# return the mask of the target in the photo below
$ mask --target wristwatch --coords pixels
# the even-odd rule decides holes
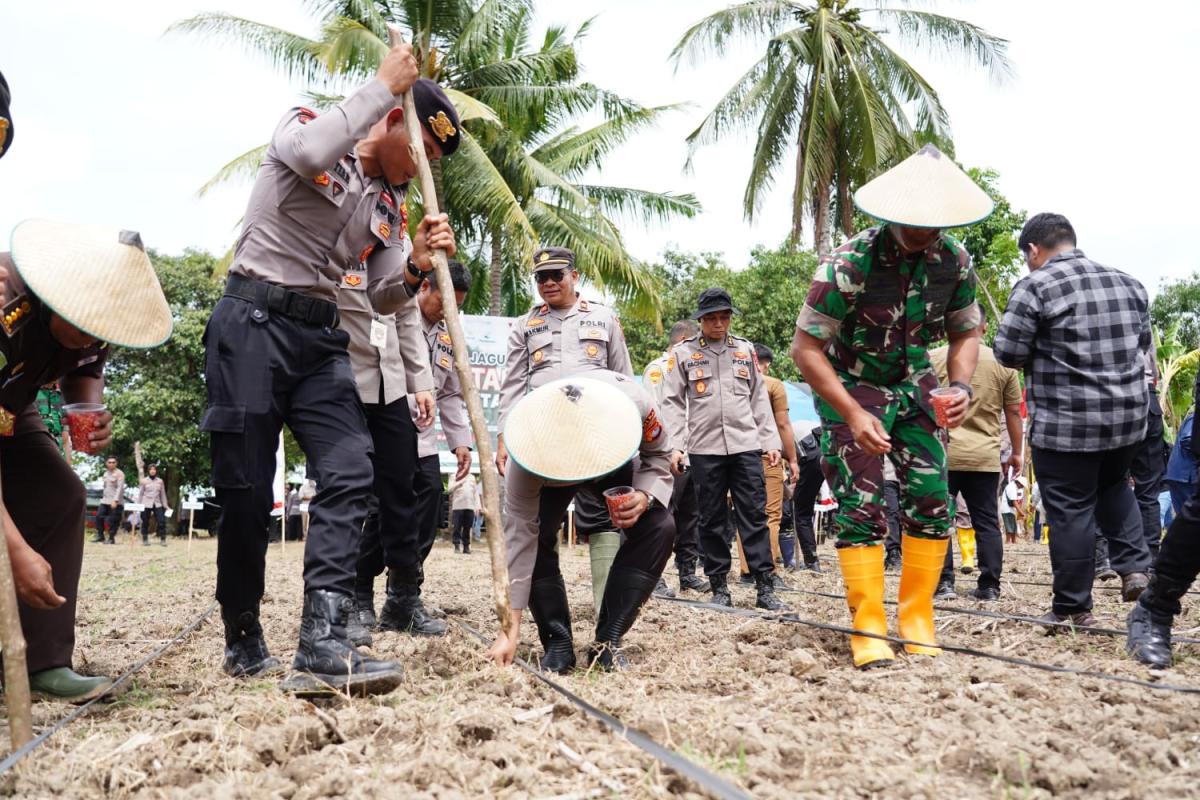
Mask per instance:
[[[967,393],[969,400],[973,400],[974,397],[972,387],[968,384],[961,381],[952,381],[949,385],[953,387],[959,387]]]
[[[425,279],[429,273],[419,269],[410,254],[407,259],[407,269],[410,274],[419,280]]]

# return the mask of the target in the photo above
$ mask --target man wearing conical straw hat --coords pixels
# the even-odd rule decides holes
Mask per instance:
[[[857,190],[854,201],[862,211],[882,221],[843,245],[824,261],[798,318],[792,356],[814,391],[823,429],[821,440],[824,474],[839,504],[836,518],[839,559],[855,628],[878,635],[888,633],[884,604],[884,544],[887,528],[883,492],[883,458],[892,460],[901,486],[902,563],[897,626],[909,654],[936,655],[932,600],[946,552],[949,526],[946,458],[942,428],[959,426],[970,403],[970,382],[978,357],[980,311],[976,303],[976,278],[967,250],[942,229],[972,224],[990,215],[993,201],[960,169],[934,146],[928,146]],[[895,655],[885,641],[863,636],[850,637],[854,665],[864,668],[889,664]],[[928,347],[947,337],[948,388],[940,389],[928,355]]]
[[[138,233],[99,226],[28,220],[17,225],[11,236],[11,253],[0,255],[0,484],[3,488],[5,531],[27,650],[31,689],[46,698],[81,703],[102,693],[112,684],[110,678],[81,676],[72,670],[76,603],[83,551],[84,488],[51,439],[36,410],[36,391],[47,382],[59,381],[75,448],[95,454],[107,447],[112,438],[112,416],[103,408],[103,370],[110,345],[149,349],[167,340],[173,327],[170,310]]]
[[[502,630],[487,655],[501,665],[511,664],[519,641],[519,627],[524,608],[530,607],[544,651],[539,665],[546,672],[569,673],[576,665],[568,601],[556,549],[557,537],[568,506],[578,490],[587,487],[605,494],[611,521],[626,534],[608,574],[586,665],[607,670],[626,665],[620,643],[654,589],[671,553],[675,530],[673,518],[667,509],[673,489],[669,436],[648,393],[628,376],[607,370],[594,370],[547,383],[521,398],[506,417],[504,432],[509,461],[505,477],[505,529],[513,620],[511,639]],[[539,599],[531,604],[531,588]]]

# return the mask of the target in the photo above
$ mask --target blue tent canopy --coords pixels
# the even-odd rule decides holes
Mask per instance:
[[[806,384],[795,382],[785,381],[784,385],[788,395],[789,411],[789,419],[794,422],[803,421],[819,424],[820,419],[815,409],[810,387]]]

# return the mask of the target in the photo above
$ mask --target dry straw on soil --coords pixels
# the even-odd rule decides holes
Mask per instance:
[[[901,660],[893,669],[863,673],[851,669],[845,640],[837,634],[651,601],[627,641],[634,667],[621,675],[575,674],[562,682],[589,701],[759,797],[1077,797],[1100,798],[1192,796],[1200,779],[1200,721],[1194,697],[1039,672],[963,656]],[[74,723],[4,778],[0,789],[20,797],[257,798],[694,797],[697,790],[518,670],[499,670],[482,659],[482,646],[456,626],[445,639],[419,640],[396,634],[378,634],[374,652],[401,660],[408,670],[404,685],[390,695],[365,700],[308,702],[282,696],[272,681],[235,682],[219,672],[223,631],[216,619],[145,669],[119,701]],[[211,603],[215,545],[201,540],[189,556],[182,543],[163,548],[87,546],[75,666],[84,671],[116,674],[167,639]],[[1046,635],[1031,625],[939,613],[943,640],[1037,660],[1144,678],[1146,673],[1124,657],[1119,638]],[[486,555],[458,556],[439,544],[428,566],[427,599],[493,633]],[[290,543],[285,554],[270,548],[264,620],[272,652],[288,660],[297,635],[301,548]],[[592,607],[585,547],[562,554],[579,647],[588,641]],[[1039,614],[1048,602],[1048,588],[1004,583],[1005,601],[987,607],[1011,613]],[[804,616],[845,623],[847,612],[839,600],[788,595]],[[1104,624],[1121,628],[1126,607],[1114,592],[1097,592],[1097,612]],[[1200,686],[1195,646],[1184,646],[1170,682]],[[1047,572],[1045,554],[1010,556],[1006,578]],[[794,577],[802,588],[839,592],[842,584],[835,571]],[[35,705],[35,728],[44,728],[69,710],[62,704]],[[753,590],[735,586],[735,603],[751,607]],[[526,624],[522,639],[532,647],[536,632]],[[1180,621],[1185,628],[1195,624],[1194,611]],[[960,593],[974,584],[960,577]]]

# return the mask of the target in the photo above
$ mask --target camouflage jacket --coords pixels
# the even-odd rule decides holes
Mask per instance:
[[[915,396],[922,406],[928,405],[924,396],[937,385],[927,349],[950,333],[969,331],[981,322],[976,299],[976,279],[969,255],[962,244],[947,234],[922,254],[905,257],[884,225],[864,231],[829,255],[819,270],[797,321],[798,328],[825,342],[825,353],[847,389],[865,408],[888,402],[896,391]],[[832,410],[818,403],[821,414]]]

